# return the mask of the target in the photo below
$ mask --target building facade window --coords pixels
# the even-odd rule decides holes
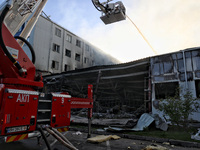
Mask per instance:
[[[76,46],[81,47],[81,41],[77,39],[76,42]]]
[[[65,56],[71,57],[71,51],[67,49],[65,49]]]
[[[67,33],[66,40],[70,43],[72,43],[72,36],[68,34]]]
[[[76,52],[75,59],[75,60],[80,62],[80,54],[77,54]]]
[[[55,34],[56,36],[61,37],[61,30],[57,28],[55,28]]]
[[[66,64],[65,63],[64,70],[65,71],[69,71],[70,70],[70,66]]]
[[[92,56],[94,51],[96,50],[92,49],[90,51],[90,56]]]
[[[53,51],[60,53],[60,46],[54,43],[53,46]]]
[[[196,97],[199,98],[200,98],[200,80],[195,80],[195,84],[196,92]]]
[[[59,62],[53,60],[52,63],[52,69],[58,70],[59,68]]]
[[[152,68],[152,74],[156,76],[157,75],[161,75],[166,74],[173,73],[174,64],[171,55],[168,55],[164,56],[156,57],[153,59]]]
[[[165,99],[169,97],[174,97],[176,94],[177,90],[179,86],[178,82],[169,82],[165,83],[156,83],[155,86],[155,95],[156,99]]]
[[[84,58],[84,62],[86,65],[89,61],[89,59],[85,57]]]
[[[90,46],[86,44],[85,46],[85,50],[89,52],[90,50]]]

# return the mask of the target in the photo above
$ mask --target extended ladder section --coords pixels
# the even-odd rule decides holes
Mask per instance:
[[[12,9],[9,11],[6,17],[4,22],[9,30],[12,34],[13,35],[15,35],[22,26],[30,17],[33,13],[34,12],[39,8],[39,6],[42,2],[42,0],[20,0],[16,1],[13,1],[13,3],[10,4],[13,5]],[[0,7],[1,11],[6,6],[8,2],[6,0]],[[12,2],[12,0],[10,0],[11,2]]]

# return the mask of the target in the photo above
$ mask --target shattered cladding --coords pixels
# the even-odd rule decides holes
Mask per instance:
[[[52,91],[57,92],[64,91],[69,93],[74,96],[80,96],[82,93],[87,94],[86,88],[88,84],[93,84],[94,89],[93,89],[95,97],[95,101],[99,103],[103,107],[113,107],[117,105],[120,106],[124,105],[131,106],[137,108],[144,104],[144,87],[146,83],[144,79],[148,77],[149,58],[145,58],[140,60],[122,64],[114,65],[100,66],[96,66],[88,68],[71,71],[60,73],[62,74],[55,74],[44,77],[44,81],[47,91]]]
[[[94,88],[95,102],[95,109],[100,109],[104,110],[104,107],[110,108],[116,106],[121,107],[125,105],[131,107],[136,110],[139,108],[143,107],[143,112],[153,112],[156,108],[155,102],[160,99],[166,98],[166,96],[174,96],[176,91],[177,87],[187,88],[189,86],[193,88],[190,88],[191,92],[196,92],[196,97],[199,98],[200,80],[200,48],[196,47],[162,55],[158,55],[153,57],[146,58],[126,63],[114,65],[100,66],[96,66],[88,68],[65,72],[58,74],[49,75],[44,77],[45,87],[46,91],[53,91],[57,92],[64,91],[69,92],[73,96],[83,96],[87,94],[86,88],[88,84],[93,84]]]

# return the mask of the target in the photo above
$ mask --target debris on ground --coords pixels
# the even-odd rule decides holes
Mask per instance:
[[[115,127],[111,127],[105,128],[105,130],[110,131],[118,131],[116,132],[125,131],[140,131],[144,130],[144,128],[148,127],[154,120],[154,119],[150,114],[146,113],[145,113],[142,115],[141,116],[136,125],[134,128],[128,129],[119,128]]]
[[[117,140],[121,138],[120,137],[116,135],[105,135],[107,136],[103,135],[100,135],[95,137],[89,138],[87,140],[88,142],[95,143],[99,143],[113,139],[113,140]]]
[[[72,134],[74,135],[79,135],[83,134],[79,131],[78,131],[74,133]]]
[[[129,119],[125,119],[121,118],[123,119],[92,119],[92,124],[95,125],[111,126],[124,127],[131,127],[135,125],[137,121],[138,120]],[[71,116],[71,123],[73,119],[73,123],[87,124],[88,123],[88,119],[85,117],[75,116]]]
[[[101,132],[105,132],[105,130],[103,129],[98,129],[95,131]]]
[[[170,145],[170,143],[168,142],[163,142],[162,144],[166,145]]]
[[[158,128],[164,131],[167,131],[168,127],[168,125],[165,119],[160,117],[158,114],[154,114],[153,117],[155,120],[155,124],[157,129]]]
[[[150,145],[143,149],[141,150],[170,150],[168,148],[155,144],[151,145]]]
[[[195,135],[191,135],[191,139],[198,140],[200,140],[200,128],[199,128],[197,133]]]
[[[136,131],[141,131],[145,128],[149,126],[154,120],[154,119],[150,114],[146,113],[142,114],[140,118],[137,123],[137,125],[131,130]]]

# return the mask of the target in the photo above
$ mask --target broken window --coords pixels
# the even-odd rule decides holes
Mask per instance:
[[[163,66],[164,74],[171,73],[173,73],[173,60],[171,55],[166,55],[159,58],[162,60],[160,60],[163,64]]]
[[[60,53],[60,46],[54,43],[53,46],[53,51]]]
[[[59,68],[59,62],[53,60],[52,63],[52,69],[58,70]]]
[[[177,53],[177,57],[178,71],[180,72],[184,72],[184,68],[183,55],[182,53]]]
[[[183,59],[179,59],[181,60],[177,60],[178,64],[178,71],[180,72],[184,72],[184,64]]]
[[[155,95],[156,99],[166,99],[168,97],[174,97],[176,93],[176,91],[178,87],[178,82],[169,82],[165,83],[156,83],[155,86]]]
[[[80,61],[80,54],[77,54],[76,52],[75,59],[75,60]]]
[[[165,74],[169,73],[173,73],[173,61],[169,61],[167,62],[163,62],[164,66],[164,72]]]
[[[76,42],[76,46],[81,47],[81,41],[77,39]]]
[[[196,97],[199,98],[200,98],[200,80],[195,80],[195,84],[196,92]]]
[[[200,70],[200,64],[199,66],[200,62],[200,51],[199,50],[197,51],[192,51],[192,57],[194,69],[196,72],[196,70]]]
[[[162,75],[164,74],[173,73],[173,60],[171,56],[172,55],[166,55],[168,56],[157,57],[153,59],[153,63],[152,72],[153,75]]]
[[[155,63],[154,65],[153,63],[152,71],[152,75],[160,75],[160,64],[159,63]]]
[[[65,51],[65,56],[71,57],[71,51],[67,49]]]

